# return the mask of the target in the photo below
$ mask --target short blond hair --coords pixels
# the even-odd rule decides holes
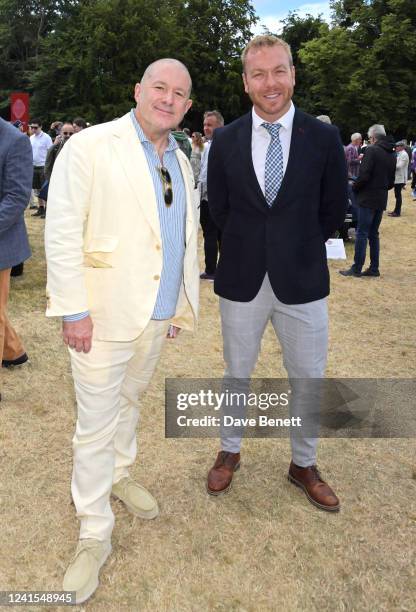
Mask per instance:
[[[289,60],[290,66],[293,66],[293,60],[290,45],[282,39],[276,36],[269,34],[265,34],[263,35],[258,35],[251,39],[246,46],[243,51],[241,57],[243,68],[243,72],[245,72],[245,67],[246,59],[248,52],[252,49],[258,49],[262,47],[267,47],[280,46],[284,48],[288,56]]]

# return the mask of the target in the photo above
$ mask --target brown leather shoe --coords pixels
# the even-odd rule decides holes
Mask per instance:
[[[302,468],[292,462],[289,467],[288,480],[303,490],[311,503],[320,509],[331,512],[337,512],[340,508],[339,500],[328,484],[323,481],[316,465]]]
[[[218,454],[215,462],[208,474],[207,488],[207,492],[211,495],[217,496],[227,492],[231,489],[231,484],[234,472],[238,470],[240,466],[240,453],[233,453],[224,451],[220,451]]]

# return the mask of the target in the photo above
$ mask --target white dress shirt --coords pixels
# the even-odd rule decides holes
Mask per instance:
[[[48,150],[52,145],[52,140],[49,135],[42,131],[38,134],[34,134],[30,136],[30,141],[32,146],[33,158],[33,166],[45,166],[46,158]]]
[[[264,195],[265,192],[265,166],[267,151],[271,138],[269,132],[261,124],[267,121],[259,116],[255,111],[253,106],[252,113],[252,157],[254,169],[257,177],[258,182]],[[279,123],[282,126],[279,131],[279,138],[281,143],[283,155],[283,175],[285,173],[288,161],[291,140],[293,121],[295,108],[292,102],[289,110],[281,117],[273,123],[275,124]]]

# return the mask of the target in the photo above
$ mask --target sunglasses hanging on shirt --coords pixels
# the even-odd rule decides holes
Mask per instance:
[[[157,168],[161,177],[163,186],[165,206],[169,207],[171,206],[173,199],[172,181],[170,175],[168,171],[165,167],[162,166]]]

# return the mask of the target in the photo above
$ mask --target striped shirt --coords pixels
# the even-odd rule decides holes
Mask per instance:
[[[173,200],[171,206],[167,207],[164,200],[163,184],[158,170],[161,166],[161,162],[154,146],[147,138],[138,122],[132,108],[131,117],[135,128],[146,157],[153,182],[157,202],[162,243],[163,263],[160,284],[152,319],[161,320],[168,319],[174,316],[183,274],[183,264],[185,248],[186,195],[184,182],[178,160],[175,151],[178,147],[174,137],[169,135],[168,146],[163,155],[163,165],[169,172],[172,182]]]
[[[163,165],[169,172],[172,182],[173,201],[170,207],[165,205],[162,179],[158,170],[162,166],[154,145],[147,139],[132,109],[130,115],[139,139],[138,147],[142,145],[147,161],[154,187],[158,210],[162,244],[163,264],[159,288],[153,313],[151,318],[157,320],[169,319],[174,316],[183,274],[183,264],[185,248],[186,194],[184,182],[180,167],[175,151],[178,146],[173,136],[169,135],[168,146],[163,155]],[[87,317],[90,312],[85,312],[64,316],[63,321],[75,321]]]

